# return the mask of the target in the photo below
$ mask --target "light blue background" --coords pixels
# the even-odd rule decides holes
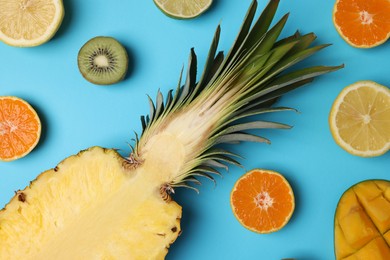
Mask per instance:
[[[277,16],[290,12],[290,17],[283,35],[293,34],[298,28],[302,33],[315,32],[318,36],[317,42],[334,44],[309,60],[309,64],[345,65],[345,69],[319,78],[312,84],[292,92],[281,99],[278,105],[297,108],[301,113],[288,112],[270,115],[265,118],[294,125],[294,129],[266,131],[262,134],[273,141],[271,145],[259,144],[246,144],[232,148],[246,158],[242,162],[246,169],[233,168],[215,186],[206,180],[199,195],[187,190],[177,192],[176,200],[183,206],[182,234],[172,246],[167,259],[278,259],[292,257],[303,260],[322,260],[333,259],[333,217],[337,201],[345,189],[359,181],[374,178],[388,179],[390,152],[378,158],[361,158],[350,155],[337,146],[331,136],[328,126],[328,114],[333,101],[342,88],[358,80],[373,80],[390,87],[390,47],[388,43],[373,49],[361,50],[348,46],[339,36],[332,24],[332,10],[334,1],[297,0],[293,1],[282,1]],[[0,44],[0,95],[14,95],[29,101],[37,110],[43,120],[43,135],[38,147],[25,158],[10,163],[0,163],[0,208],[4,206],[18,189],[22,189],[41,172],[53,167],[63,159],[81,150],[94,145],[117,148],[125,155],[129,152],[127,144],[134,137],[133,130],[140,132],[139,116],[148,113],[147,93],[154,97],[159,88],[165,93],[176,84],[180,70],[187,61],[190,48],[195,47],[202,68],[214,30],[220,22],[222,29],[220,49],[227,51],[235,37],[251,0],[215,0],[213,6],[208,12],[194,20],[174,20],[162,14],[152,1],[118,0],[64,0],[66,12],[63,24],[53,40],[39,47],[22,49]],[[229,202],[230,192],[236,180],[246,171],[256,167],[272,169],[283,173],[290,182],[296,194],[296,209],[290,223],[279,232],[266,235],[256,234],[243,228],[233,216]],[[77,67],[77,51],[90,38],[98,35],[113,36],[124,44],[130,55],[130,71],[126,80],[116,85],[104,87],[92,85],[81,77]],[[259,0],[259,11],[265,6],[265,0]]]

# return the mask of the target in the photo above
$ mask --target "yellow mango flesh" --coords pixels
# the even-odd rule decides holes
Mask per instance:
[[[386,260],[390,259],[390,201],[390,182],[382,180],[369,180],[357,184],[353,186],[344,193],[338,204],[335,217],[335,249],[336,259],[355,260]]]

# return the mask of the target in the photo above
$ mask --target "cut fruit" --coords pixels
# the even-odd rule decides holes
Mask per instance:
[[[42,0],[38,1],[26,0],[0,0],[0,39],[11,46],[26,47],[30,47],[40,45],[50,40],[55,34],[59,28],[62,22],[64,14],[64,9],[62,0]]]
[[[211,0],[154,0],[155,3],[160,10],[167,15],[174,18],[181,19],[187,19],[194,18],[200,15],[209,9],[213,1]]]
[[[147,174],[135,174],[124,166],[130,164],[114,150],[92,147],[66,159],[54,168],[43,173],[24,190],[16,192],[16,196],[0,213],[0,253],[1,259],[142,259],[164,259],[170,245],[180,234],[181,207],[174,201],[167,202],[162,200],[155,188],[150,182]]]
[[[359,81],[343,89],[334,102],[330,112],[329,121],[331,133],[337,144],[350,153],[358,156],[367,157],[379,156],[389,150],[390,146],[390,89],[371,81]]]
[[[215,181],[213,174],[220,175],[230,164],[239,165],[236,154],[221,145],[239,143],[243,141],[270,142],[252,130],[261,129],[287,129],[289,125],[261,120],[261,115],[294,110],[286,107],[271,107],[279,97],[292,90],[309,83],[318,76],[340,69],[340,66],[324,66],[294,67],[300,62],[329,45],[312,45],[316,37],[312,33],[305,35],[296,33],[286,38],[279,38],[288,16],[283,16],[277,23],[272,22],[280,1],[271,0],[259,17],[254,21],[258,2],[254,0],[251,4],[234,44],[226,56],[217,51],[220,34],[220,26],[216,31],[201,76],[197,79],[197,56],[192,48],[190,55],[187,76],[184,83],[181,74],[175,91],[169,90],[165,98],[159,90],[155,102],[149,98],[150,114],[141,117],[142,134],[135,137],[131,152],[127,158],[121,158],[115,150],[92,148],[66,160],[57,167],[43,173],[23,191],[19,191],[0,214],[0,255],[2,259],[163,259],[167,252],[167,247],[179,236],[181,209],[170,196],[179,186],[194,189],[202,177]]]
[[[385,42],[390,36],[390,0],[337,0],[333,12],[333,21],[337,30],[343,39],[349,44],[358,48],[369,48],[377,46]]]
[[[126,49],[115,39],[111,37],[106,37],[101,36],[93,38],[83,45],[78,54],[78,66],[81,73],[85,79],[92,83],[100,85],[108,85],[116,83],[124,79],[126,75],[128,67],[128,57]]]
[[[336,209],[334,226],[335,244],[335,254],[337,260],[346,259],[365,259],[386,260],[390,259],[390,238],[389,234],[390,224],[390,182],[383,180],[367,180],[354,185],[345,192],[340,199]]]
[[[0,98],[0,161],[10,161],[18,159],[25,156],[32,151],[39,141],[41,132],[41,125],[39,117],[33,108],[25,101],[16,97],[4,96]]]
[[[273,171],[260,169],[254,169],[241,177],[236,183],[231,193],[231,205],[234,215],[243,226],[252,231],[259,233],[269,233],[277,231],[284,227],[290,219],[294,211],[295,205],[293,190],[287,180],[279,173]]]

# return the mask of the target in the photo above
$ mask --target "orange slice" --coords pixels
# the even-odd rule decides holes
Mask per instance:
[[[337,30],[343,39],[349,44],[358,48],[369,48],[377,46],[385,42],[390,36],[390,0],[337,0],[333,12],[333,21]]]
[[[4,96],[0,98],[0,161],[10,161],[18,159],[25,156],[32,151],[37,144],[39,140],[41,132],[41,122],[35,110],[25,101],[16,97]]]
[[[372,157],[382,155],[390,149],[390,89],[372,81],[358,81],[342,90],[335,100],[329,116],[329,122],[330,130],[334,139],[338,145],[348,152],[355,155],[365,157]]]
[[[293,191],[287,180],[279,173],[273,171],[260,169],[254,169],[242,176],[236,183],[233,188],[230,201],[233,212],[238,221],[246,228],[257,233],[269,233],[277,231],[284,227],[290,219],[293,213],[295,206],[294,196]]]

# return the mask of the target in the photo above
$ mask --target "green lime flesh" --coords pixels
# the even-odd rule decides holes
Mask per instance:
[[[189,19],[193,19],[201,15],[209,9],[213,2],[213,0],[153,0],[155,4],[163,13],[169,17],[176,19],[182,20]]]
[[[101,85],[110,85],[123,80],[126,75],[128,68],[128,55],[125,48],[115,38],[99,36],[91,39],[83,45],[78,54],[78,65],[80,72],[85,79],[94,84]]]

